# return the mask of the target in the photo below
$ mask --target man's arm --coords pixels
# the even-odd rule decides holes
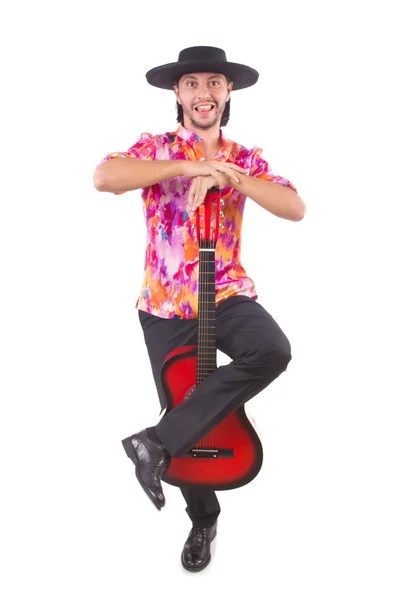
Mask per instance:
[[[178,160],[142,160],[134,158],[116,158],[106,161],[97,167],[94,174],[94,186],[99,191],[117,193],[129,191],[148,187],[164,180],[183,175],[183,163],[186,161]]]
[[[220,186],[222,182],[222,173],[226,173],[233,181],[237,182],[239,175],[248,171],[236,165],[214,161],[168,160],[144,160],[127,157],[117,157],[104,162],[97,167],[94,174],[94,186],[99,191],[118,193],[148,187],[165,180],[180,176],[191,178],[211,175]]]
[[[230,186],[236,189],[276,216],[293,221],[298,221],[302,219],[306,212],[306,205],[294,190],[281,184],[254,177],[247,175],[239,174],[239,182],[233,181],[224,174],[220,188],[222,189],[226,186]],[[213,177],[197,177],[193,182],[189,190],[188,197],[188,203],[194,212],[203,202],[209,189],[214,186],[218,187],[217,183]]]
[[[245,195],[253,200],[262,207],[274,215],[281,218],[293,221],[300,221],[304,217],[306,210],[306,205],[295,191],[286,186],[259,178],[245,175],[240,175],[240,183],[233,183],[233,187]]]

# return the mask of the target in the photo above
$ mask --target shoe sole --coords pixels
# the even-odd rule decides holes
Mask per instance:
[[[143,481],[140,475],[138,467],[138,458],[134,449],[131,442],[131,438],[126,438],[122,440],[122,444],[127,455],[132,461],[135,466],[135,474],[141,486],[149,498],[156,508],[160,511],[162,507],[155,502],[149,491],[147,487]]]
[[[181,561],[183,568],[191,572],[197,572],[201,571],[207,567],[211,560],[211,552],[209,555],[208,559],[205,564],[198,566],[200,567],[190,567],[185,564],[183,560],[183,550],[181,556]],[[213,542],[217,534],[216,532],[213,538],[212,537],[211,543]]]

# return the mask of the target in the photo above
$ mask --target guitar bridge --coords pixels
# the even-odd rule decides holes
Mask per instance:
[[[220,448],[222,449],[216,448],[193,448],[185,455],[191,458],[205,459],[228,458],[234,458],[234,452],[233,448]]]

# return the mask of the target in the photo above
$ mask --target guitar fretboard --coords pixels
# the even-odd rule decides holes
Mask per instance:
[[[198,343],[197,366],[196,384],[200,385],[205,378],[217,368],[216,359],[215,309],[215,244],[206,242],[202,244],[207,247],[200,247],[199,270],[198,301]]]

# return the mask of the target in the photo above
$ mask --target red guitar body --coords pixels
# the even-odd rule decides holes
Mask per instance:
[[[237,488],[250,482],[258,473],[261,467],[263,458],[262,446],[258,435],[246,414],[244,407],[240,407],[232,412],[224,419],[204,438],[196,446],[196,456],[194,457],[194,449],[187,455],[181,458],[171,458],[171,462],[163,478],[165,482],[180,487],[208,487],[215,490],[223,490]],[[196,387],[197,349],[195,345],[179,348],[167,356],[162,369],[162,383],[167,399],[167,412],[185,400]],[[218,455],[201,458],[200,453],[209,452],[214,446],[218,451]],[[220,456],[222,450],[226,450],[230,456]]]
[[[199,248],[198,309],[198,345],[179,348],[169,354],[162,365],[161,378],[167,401],[166,413],[184,402],[209,374],[216,370],[215,267],[215,248],[218,237],[220,216],[220,191],[213,187],[208,193],[202,206],[196,212],[196,225]],[[188,488],[195,487],[208,487],[215,490],[224,490],[240,487],[251,481],[258,473],[261,467],[263,458],[261,442],[243,407],[232,412],[201,440],[182,458],[172,458],[163,480],[172,485]]]

